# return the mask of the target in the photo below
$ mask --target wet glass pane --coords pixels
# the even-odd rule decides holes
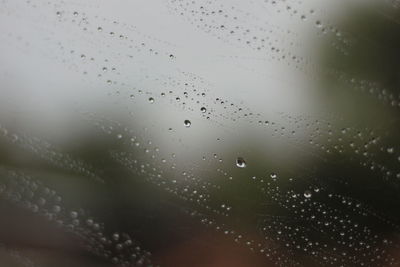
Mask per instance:
[[[131,266],[215,267],[300,266],[400,266],[400,2],[396,0],[162,0],[145,1],[101,0],[0,0],[0,266],[10,267]]]

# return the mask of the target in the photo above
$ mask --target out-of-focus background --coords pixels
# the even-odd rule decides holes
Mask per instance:
[[[400,266],[400,144],[398,139],[400,127],[400,1],[260,0],[160,0],[146,1],[0,0],[0,267],[25,266],[238,266]]]

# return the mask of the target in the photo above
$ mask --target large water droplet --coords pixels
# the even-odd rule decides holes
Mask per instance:
[[[236,166],[240,168],[244,168],[246,167],[246,163],[244,159],[242,157],[238,157],[236,160]]]

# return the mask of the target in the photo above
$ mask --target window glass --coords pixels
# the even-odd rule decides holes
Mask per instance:
[[[0,266],[213,266],[398,266],[400,262],[400,130],[400,2],[396,0],[335,1],[323,0],[157,0],[150,1],[61,0],[0,0]]]

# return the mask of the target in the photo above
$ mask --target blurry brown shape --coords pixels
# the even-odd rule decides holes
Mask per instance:
[[[237,244],[227,237],[219,233],[214,234],[212,233],[197,233],[193,238],[183,243],[175,244],[156,258],[156,262],[160,262],[164,266],[184,267],[191,266],[220,267],[228,266],[231,267],[240,267],[273,266],[261,255],[255,252],[252,252],[246,248],[243,244]]]

